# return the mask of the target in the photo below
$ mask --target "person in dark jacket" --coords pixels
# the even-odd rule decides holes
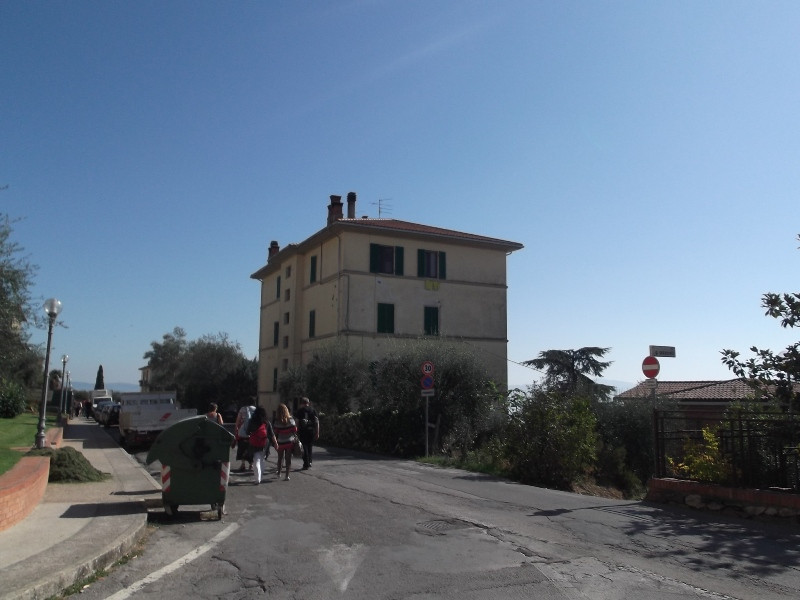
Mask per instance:
[[[316,412],[311,406],[310,398],[304,397],[300,399],[300,406],[296,412],[295,419],[298,429],[298,436],[303,446],[303,470],[310,468],[313,460],[313,443],[319,438],[320,428],[319,419]]]

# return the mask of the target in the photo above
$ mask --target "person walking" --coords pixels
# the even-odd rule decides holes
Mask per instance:
[[[250,433],[248,437],[248,444],[252,453],[252,463],[254,475],[254,483],[257,485],[261,483],[263,470],[266,464],[266,456],[268,452],[269,443],[278,449],[278,445],[276,437],[272,427],[268,420],[265,408],[260,406],[255,409],[250,421],[249,426]]]
[[[294,419],[292,418],[288,408],[285,404],[280,404],[278,408],[277,417],[274,427],[275,433],[277,437],[277,477],[280,478],[281,473],[282,463],[285,464],[285,480],[288,482],[291,465],[292,454],[297,428]]]
[[[223,424],[223,420],[221,416],[218,411],[218,405],[212,402],[209,406],[206,416],[208,419],[221,425]]]
[[[319,439],[320,427],[319,419],[315,411],[311,406],[310,398],[305,397],[300,398],[300,407],[296,412],[295,417],[298,428],[298,435],[303,447],[303,470],[307,470],[311,467],[313,456],[313,443]]]
[[[239,410],[235,422],[236,448],[237,448],[236,459],[241,461],[237,471],[253,470],[252,455],[248,440],[249,436],[248,427],[251,419],[257,408],[253,404],[248,406],[242,406]],[[248,467],[244,467],[246,463],[250,463]]]

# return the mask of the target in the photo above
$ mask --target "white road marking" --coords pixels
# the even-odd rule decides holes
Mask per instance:
[[[319,559],[321,564],[325,570],[332,578],[341,592],[346,591],[350,581],[366,555],[366,548],[360,544],[356,544],[352,546],[338,544],[329,549],[323,549],[319,550]]]
[[[238,524],[233,523],[210,540],[187,554],[126,588],[108,597],[107,600],[124,600],[130,597],[147,585],[156,581],[190,563],[204,554],[231,535],[239,528]]]

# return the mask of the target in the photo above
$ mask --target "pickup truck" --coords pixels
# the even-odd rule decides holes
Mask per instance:
[[[143,393],[124,393],[120,395],[119,428],[121,446],[130,448],[150,443],[166,428],[183,419],[197,415],[197,411],[193,409],[180,409],[175,400],[176,392],[145,392]]]

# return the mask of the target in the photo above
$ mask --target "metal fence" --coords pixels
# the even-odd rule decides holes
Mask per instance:
[[[800,459],[797,454],[800,441],[800,418],[791,414],[718,416],[702,410],[654,410],[655,460],[655,477],[672,477],[684,479],[697,479],[698,464],[713,465],[713,482],[731,486],[762,489],[779,488],[800,493]],[[712,437],[717,451],[703,436],[704,431]]]

